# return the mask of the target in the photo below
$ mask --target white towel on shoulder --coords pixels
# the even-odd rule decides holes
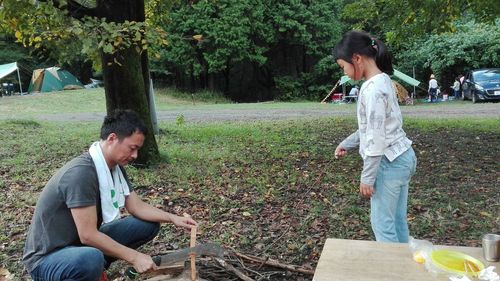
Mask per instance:
[[[89,152],[96,167],[98,179],[102,210],[103,222],[107,223],[119,218],[120,216],[120,208],[125,205],[125,197],[130,194],[128,185],[121,170],[118,165],[113,168],[111,172],[108,166],[102,152],[99,142],[95,142],[89,147]]]

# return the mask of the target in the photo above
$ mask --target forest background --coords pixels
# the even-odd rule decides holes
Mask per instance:
[[[101,89],[1,98],[0,116],[12,111],[12,120],[0,121],[0,230],[0,277],[9,276],[14,280],[30,280],[20,263],[26,233],[38,194],[49,178],[64,162],[86,150],[98,130],[98,122],[37,121],[24,119],[27,115],[47,113],[62,116],[66,113],[97,112],[136,105],[132,94],[145,95],[150,71],[156,88],[168,87],[193,93],[193,102],[207,93],[237,102],[319,100],[325,96],[342,74],[330,53],[344,32],[353,29],[364,29],[387,43],[393,54],[396,68],[425,82],[416,92],[424,97],[429,73],[435,73],[443,90],[447,90],[456,76],[470,69],[499,66],[500,16],[498,1],[448,0],[367,0],[359,1],[319,0],[232,0],[179,1],[143,0],[0,0],[0,63],[19,62],[24,90],[34,69],[59,65],[73,73],[85,84],[92,78],[116,78]],[[160,161],[148,169],[129,168],[141,198],[179,214],[187,212],[205,222],[203,237],[230,247],[314,269],[326,237],[364,240],[373,240],[369,227],[368,201],[361,201],[355,189],[361,160],[354,155],[340,162],[330,159],[335,145],[356,128],[353,117],[254,122],[194,123],[180,113],[175,122],[161,122],[157,141]],[[405,129],[413,141],[419,158],[419,167],[413,182],[409,214],[412,235],[438,244],[478,246],[482,233],[498,233],[498,184],[497,169],[499,129],[497,119],[479,117],[481,112],[495,111],[497,104],[473,105],[477,113],[445,121],[430,113],[427,120],[405,118]],[[159,238],[145,249],[146,253],[157,254],[187,245],[186,234],[171,228],[162,228]],[[171,89],[156,89],[159,110],[191,103],[191,96],[178,102],[161,94]],[[470,106],[464,102],[429,104],[443,112]],[[209,105],[220,111],[228,107],[275,105],[271,103]],[[267,273],[283,280],[310,280],[304,276],[291,277],[274,270]],[[123,262],[109,272],[112,280],[123,280]],[[306,103],[278,103],[297,110]],[[149,116],[149,107],[139,106],[143,115]],[[122,69],[122,75],[106,75]],[[354,105],[344,105],[352,110]]]
[[[352,29],[362,29],[385,41],[393,53],[395,68],[412,76],[414,70],[416,78],[425,84],[417,91],[417,95],[424,96],[429,74],[434,73],[443,89],[447,91],[457,76],[473,68],[499,67],[500,39],[500,9],[496,2],[487,0],[480,1],[376,0],[343,1],[339,0],[291,0],[287,1],[243,0],[168,1],[146,0],[145,5],[146,20],[142,28],[149,32],[147,45],[151,75],[156,87],[168,86],[194,93],[208,91],[217,92],[236,102],[252,102],[274,100],[319,100],[326,94],[342,74],[331,55],[334,46],[345,32]],[[114,36],[104,44],[97,45],[95,36],[84,33],[82,22],[68,17],[43,18],[38,10],[29,23],[12,22],[4,12],[0,26],[0,64],[16,61],[22,66],[22,85],[28,85],[32,69],[60,65],[76,75],[82,82],[87,83],[91,77],[100,78],[102,71],[101,61],[97,59],[99,50],[113,49],[122,44],[121,36]],[[49,24],[55,27],[53,32],[44,32],[36,29]],[[68,1],[91,6],[97,1]],[[33,35],[27,39],[18,31],[23,29]],[[70,33],[54,35],[61,26]],[[15,5],[34,5],[29,1],[17,1]],[[102,29],[111,28],[102,21],[96,25]],[[49,14],[53,6],[45,5],[44,13]],[[55,4],[66,1],[47,1]]]

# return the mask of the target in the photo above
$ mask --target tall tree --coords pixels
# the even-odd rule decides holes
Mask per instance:
[[[145,23],[145,5],[144,0],[99,0],[95,1],[57,0],[52,1],[4,0],[1,5],[0,16],[3,26],[13,31],[21,43],[39,48],[46,42],[56,42],[61,43],[80,40],[82,44],[81,51],[94,58],[100,57],[104,77],[106,97],[106,106],[108,114],[117,109],[131,109],[137,112],[143,118],[149,130],[146,140],[137,160],[138,164],[149,164],[159,161],[159,153],[153,130],[150,114],[150,104],[148,96],[149,84],[149,74],[147,50],[149,44],[160,44],[164,41],[161,30],[148,28]]]

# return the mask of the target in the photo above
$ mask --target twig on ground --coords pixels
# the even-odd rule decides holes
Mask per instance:
[[[255,280],[242,273],[241,271],[237,269],[229,263],[224,260],[225,259],[214,257],[215,261],[216,261],[223,267],[237,275],[239,278],[245,281],[255,281]]]
[[[314,271],[312,270],[307,269],[300,266],[294,265],[285,264],[280,262],[279,261],[268,258],[264,259],[259,257],[248,255],[243,254],[235,251],[234,253],[235,255],[244,259],[247,260],[257,263],[263,263],[270,266],[282,268],[290,271],[304,273],[302,274],[314,275]]]

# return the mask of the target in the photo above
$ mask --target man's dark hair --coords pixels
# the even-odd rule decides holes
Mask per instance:
[[[354,54],[363,55],[374,59],[378,68],[382,71],[390,75],[393,74],[392,58],[387,48],[384,43],[367,33],[362,31],[350,31],[345,34],[341,40],[336,46],[333,53],[335,60],[340,59],[352,64],[352,58]]]
[[[145,135],[147,134],[147,129],[144,123],[137,113],[131,110],[116,109],[112,114],[105,117],[101,128],[100,139],[105,140],[111,133],[115,133],[118,137],[121,140],[132,135],[137,131]]]

